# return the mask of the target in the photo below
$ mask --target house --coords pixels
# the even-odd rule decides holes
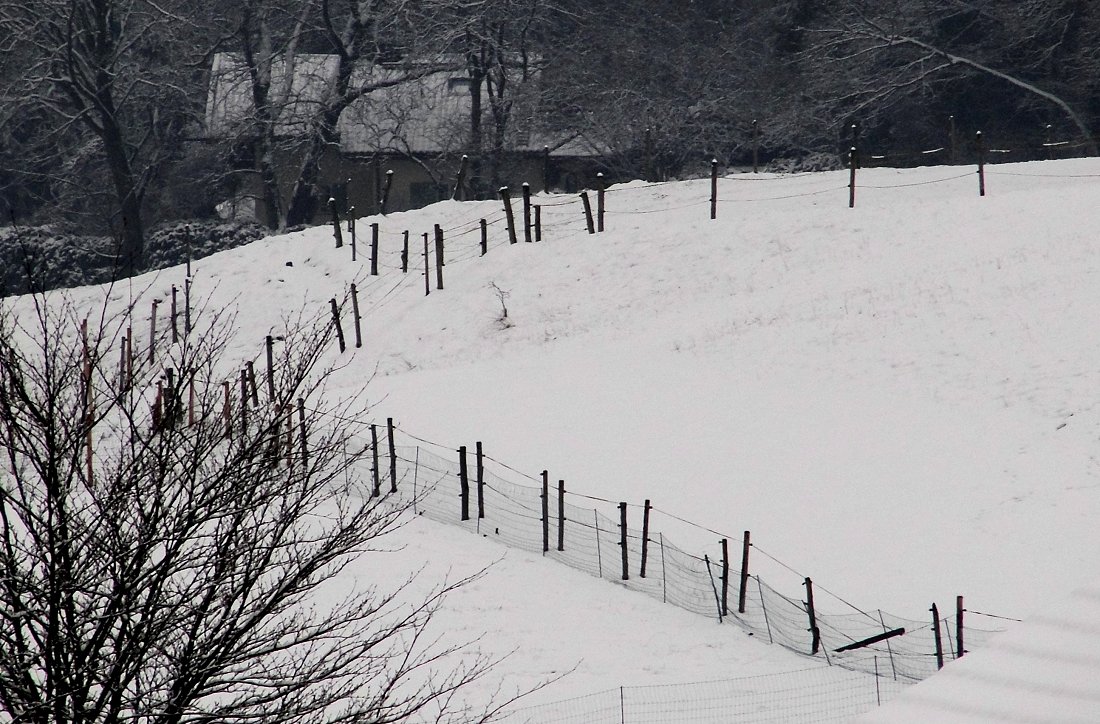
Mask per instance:
[[[536,82],[513,85],[511,121],[495,155],[477,149],[473,139],[471,81],[461,61],[414,68],[415,80],[396,82],[409,73],[409,66],[374,65],[354,70],[353,85],[369,83],[379,87],[356,100],[340,114],[336,144],[323,152],[316,186],[320,195],[333,198],[342,210],[353,206],[357,215],[413,209],[454,196],[459,198],[494,197],[497,188],[487,180],[493,177],[511,187],[527,182],[535,192],[549,188],[571,191],[590,185],[600,167],[598,155],[576,140],[539,132]],[[300,169],[308,131],[335,79],[338,66],[336,55],[299,54],[272,63],[269,97],[275,140],[272,165],[284,209]],[[213,59],[205,122],[208,140],[246,139],[256,112],[249,72],[238,54],[219,53]],[[236,165],[234,196],[221,206],[225,215],[250,217],[271,224],[277,211],[266,206],[255,159],[248,156],[246,143]],[[492,138],[493,125],[486,109],[481,124],[484,139]],[[323,204],[318,204],[317,222],[328,218]]]

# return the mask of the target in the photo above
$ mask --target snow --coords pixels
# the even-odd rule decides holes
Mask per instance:
[[[749,568],[776,589],[799,598],[803,575],[815,579],[819,609],[847,613],[848,604],[923,621],[932,602],[950,614],[956,595],[965,595],[968,624],[996,630],[1012,619],[1045,616],[1055,601],[1100,574],[1095,559],[1100,478],[1097,462],[1100,327],[1093,318],[1100,302],[1100,242],[1094,234],[1098,161],[1077,160],[991,166],[985,196],[979,199],[972,167],[861,170],[856,209],[847,208],[847,173],[731,176],[720,180],[718,220],[709,220],[709,181],[614,186],[607,194],[607,232],[588,235],[577,197],[543,195],[543,242],[508,245],[499,202],[443,202],[419,211],[359,220],[356,262],[324,226],[269,239],[195,262],[192,293],[214,309],[237,304],[239,332],[232,354],[250,360],[283,318],[304,309],[321,319],[355,281],[364,323],[364,343],[329,387],[334,394],[350,394],[364,384],[373,419],[395,418],[403,429],[452,449],[481,440],[492,457],[532,476],[547,468],[574,492],[637,504],[651,498],[658,511],[653,524],[683,548],[716,555],[719,532],[736,542],[749,529],[756,547]],[[500,561],[481,581],[453,597],[447,624],[494,653],[514,652],[498,670],[512,687],[573,671],[531,698],[532,704],[618,688],[801,671],[815,662],[558,565],[419,518],[397,536],[404,549],[385,565],[366,560],[361,575],[401,577],[428,561],[426,577]],[[447,231],[446,288],[424,296],[422,238],[438,223]],[[185,275],[181,267],[140,278],[111,292],[120,304],[144,288],[163,299]],[[1063,691],[1045,692],[1086,719],[1096,699],[1073,696],[1081,677],[1066,675]],[[380,224],[382,275],[369,277],[369,223]],[[403,231],[411,231],[410,275],[397,269]],[[490,252],[479,257],[477,219],[489,218]],[[963,676],[935,676],[970,702]],[[102,290],[83,288],[69,294],[90,304]],[[1029,688],[997,693],[1007,708]],[[977,668],[981,651],[947,668]],[[506,292],[507,320],[490,282]],[[344,329],[351,339],[350,305],[344,305]]]

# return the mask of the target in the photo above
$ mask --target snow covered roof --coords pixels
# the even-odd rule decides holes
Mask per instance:
[[[338,127],[342,152],[351,154],[384,151],[414,154],[461,152],[469,147],[471,100],[469,76],[457,59],[453,68],[429,72],[414,81],[386,85],[418,69],[383,65],[366,65],[355,70],[353,85],[377,83],[382,86],[356,100],[341,116]],[[276,113],[276,134],[289,137],[303,134],[333,88],[338,68],[337,56],[325,54],[298,54],[294,56],[290,73],[285,57],[273,61],[271,75],[271,104]],[[219,53],[214,56],[206,112],[206,132],[212,137],[228,137],[251,118],[254,109],[249,73],[239,54]],[[593,155],[554,136],[533,132],[536,82],[513,85],[513,125],[505,145],[511,151],[540,151],[548,145],[555,155]]]
[[[1047,609],[991,640],[989,646],[950,663],[936,675],[907,690],[890,703],[858,720],[862,724],[912,724],[930,722],[949,724],[1039,724],[1056,721],[1065,724],[1100,721],[1100,583],[1100,579],[1091,585],[1078,589],[1060,604]]]

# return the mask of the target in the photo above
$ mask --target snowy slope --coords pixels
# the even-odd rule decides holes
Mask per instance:
[[[1100,163],[1082,160],[999,166],[989,170],[989,196],[979,199],[973,169],[862,170],[857,208],[847,208],[846,175],[734,176],[720,181],[718,221],[708,219],[709,182],[615,186],[608,194],[607,232],[588,236],[576,197],[543,196],[543,242],[507,245],[498,202],[443,203],[418,211],[359,221],[358,260],[333,247],[331,230],[322,227],[266,240],[195,263],[192,290],[212,308],[240,303],[238,356],[250,359],[284,315],[304,309],[318,316],[355,281],[364,318],[364,345],[336,380],[335,392],[366,387],[373,414],[450,448],[482,439],[493,457],[533,476],[545,468],[577,492],[636,504],[649,497],[660,512],[654,522],[683,547],[714,555],[719,532],[735,540],[751,529],[756,548],[749,568],[792,597],[801,595],[802,576],[814,577],[822,609],[846,612],[853,606],[923,620],[932,601],[946,608],[964,593],[972,624],[996,629],[1005,623],[978,612],[1022,618],[1099,572],[1092,554],[1100,503],[1094,447],[1098,436],[1098,246],[1093,232]],[[537,695],[547,701],[615,686],[713,679],[717,656],[723,678],[802,668],[807,661],[728,633],[713,639],[714,624],[555,567],[553,590],[528,570],[545,564],[512,552],[457,609],[504,611],[499,619],[462,623],[496,652],[520,648],[505,668],[520,683],[582,663],[568,679]],[[465,566],[495,559],[501,548],[418,520],[408,528],[408,560]],[[446,288],[425,297],[423,275],[398,270],[402,231],[411,231],[413,266],[420,269],[422,237],[437,222],[447,231]],[[144,289],[162,299],[185,275],[175,268],[112,290],[118,304]],[[371,221],[381,226],[381,275],[369,276],[367,243]],[[479,257],[477,219],[489,218],[490,252]],[[530,617],[540,600],[551,605],[561,620]],[[636,623],[672,628],[641,640]],[[507,321],[491,283],[506,293]],[[95,290],[76,290],[73,297],[94,299]]]

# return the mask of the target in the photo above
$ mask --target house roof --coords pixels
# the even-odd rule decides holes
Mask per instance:
[[[341,150],[348,154],[386,152],[414,154],[459,153],[469,147],[472,100],[466,71],[457,60],[454,69],[428,72],[416,80],[388,85],[410,73],[409,68],[367,64],[355,70],[353,85],[377,84],[382,86],[356,100],[341,116],[338,126]],[[276,135],[287,137],[303,135],[334,86],[338,65],[337,56],[325,54],[297,54],[289,64],[284,57],[272,63],[271,106],[276,112]],[[235,134],[253,117],[254,109],[249,73],[239,53],[215,54],[206,111],[206,127],[209,137],[222,138]],[[504,146],[513,151],[540,151],[547,145],[556,156],[592,155],[578,146],[552,135],[534,132],[537,81],[513,85],[513,126]]]

